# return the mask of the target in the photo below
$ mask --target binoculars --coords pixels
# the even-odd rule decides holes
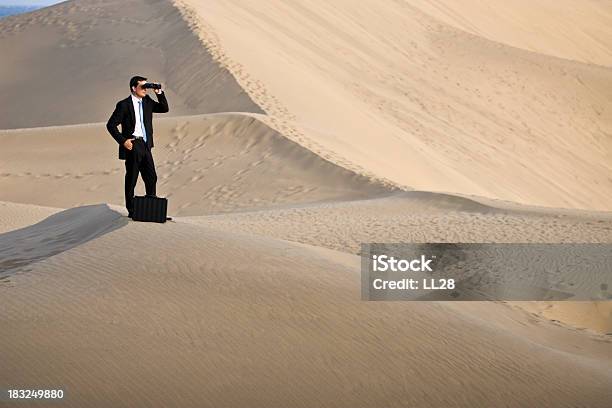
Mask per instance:
[[[161,84],[157,83],[150,83],[148,82],[144,84],[143,83],[142,88],[146,89],[150,88],[151,89],[161,89]]]

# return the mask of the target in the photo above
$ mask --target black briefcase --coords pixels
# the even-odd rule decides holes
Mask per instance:
[[[135,221],[152,222],[165,223],[167,218],[167,199],[165,198],[154,196],[134,196],[134,206],[132,219]]]

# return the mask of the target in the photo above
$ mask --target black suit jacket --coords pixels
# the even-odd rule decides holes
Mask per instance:
[[[136,114],[133,105],[131,95],[117,103],[114,111],[110,117],[106,126],[108,131],[119,145],[119,159],[125,160],[127,150],[123,145],[126,140],[131,138],[134,131]],[[156,94],[158,101],[154,101],[148,94],[143,99],[143,118],[145,129],[147,136],[147,143],[150,149],[154,146],[153,136],[152,113],[165,113],[169,111],[168,103],[163,90],[160,94]],[[121,131],[116,127],[121,124]]]

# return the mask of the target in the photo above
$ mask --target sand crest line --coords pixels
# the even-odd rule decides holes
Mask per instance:
[[[378,183],[394,188],[410,191],[412,187],[400,184],[374,174],[356,163],[350,161],[339,153],[326,148],[312,138],[308,137],[295,120],[296,119],[283,104],[268,91],[263,83],[249,74],[241,64],[231,59],[223,50],[222,42],[211,26],[197,16],[197,12],[189,5],[181,0],[172,0],[173,4],[179,11],[185,21],[215,61],[228,70],[234,77],[239,84],[249,95],[267,114],[258,116],[260,120],[289,139],[298,143],[321,157]]]

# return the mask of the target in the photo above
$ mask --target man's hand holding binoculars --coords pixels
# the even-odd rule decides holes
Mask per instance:
[[[156,94],[159,94],[163,92],[163,88],[161,83],[156,83],[148,82],[146,83],[141,85],[142,88],[146,90],[147,89],[153,89]]]

